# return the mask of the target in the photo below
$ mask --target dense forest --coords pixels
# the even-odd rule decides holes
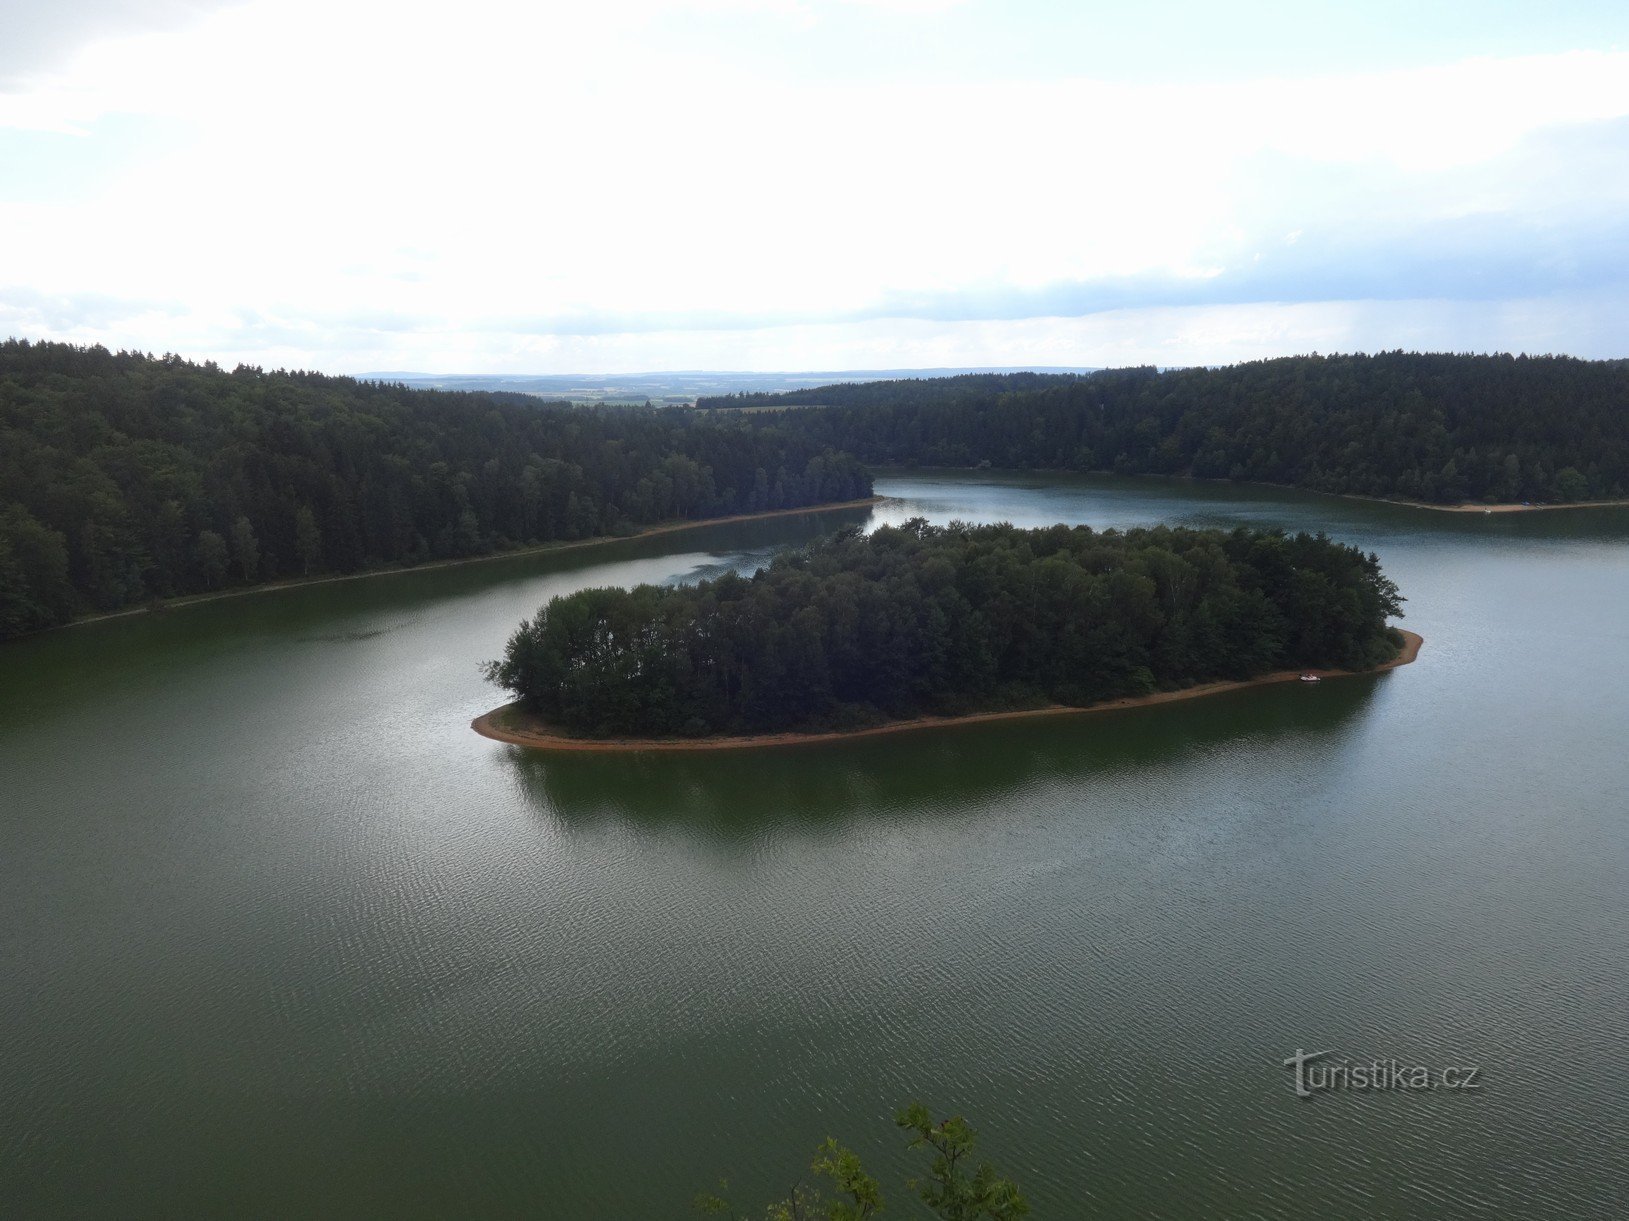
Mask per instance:
[[[1276,359],[1214,369],[1121,369],[1083,375],[974,375],[955,378],[851,384],[779,394],[702,399],[697,406],[819,409],[750,412],[749,417],[843,449],[872,464],[973,466],[1184,475],[1288,484],[1315,490],[1442,503],[1595,500],[1629,497],[1629,362],[1592,362],[1566,358],[1393,353]]]
[[[692,586],[589,589],[555,599],[519,628],[487,675],[550,725],[581,735],[659,737],[848,728],[885,719],[1059,703],[1073,705],[1300,667],[1369,668],[1395,655],[1399,638],[1385,619],[1401,613],[1398,593],[1374,557],[1321,536],[1252,530],[1144,529],[1098,532],[1083,526],[1022,530],[1007,524],[937,528],[916,519],[866,536],[853,529],[779,556],[749,579],[733,573]]]
[[[870,494],[870,478],[856,462],[803,435],[648,407],[582,408],[516,395],[435,392],[314,374],[192,364],[181,359],[15,340],[0,344],[0,638],[65,621],[77,613],[116,610],[149,600],[285,578],[478,555],[526,544],[627,532],[643,524],[847,500]]]

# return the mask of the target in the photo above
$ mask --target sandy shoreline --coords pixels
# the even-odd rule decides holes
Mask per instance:
[[[1110,476],[1123,479],[1174,480],[1198,483],[1227,484],[1239,487],[1268,487],[1310,495],[1449,513],[1506,513],[1601,508],[1629,507],[1629,498],[1594,501],[1546,503],[1502,503],[1486,504],[1467,502],[1452,505],[1350,493],[1330,492],[1298,485],[1259,480],[1237,480],[1226,477],[1202,477],[1193,475],[1140,473],[1118,474],[1111,470],[1071,470],[1063,468],[988,468],[945,466],[895,466],[880,464],[872,468],[874,472],[905,475],[917,472],[943,472],[987,474],[1068,475]]]
[[[1464,502],[1453,505],[1350,493],[1327,492],[1297,485],[1259,481],[1177,476],[1196,482],[1231,483],[1242,486],[1262,486],[1368,503],[1406,507],[1448,513],[1509,513],[1619,507],[1629,506],[1629,499],[1575,502],[1537,503],[1490,503]]]
[[[1452,513],[1512,513],[1622,507],[1629,506],[1629,499],[1608,500],[1585,502],[1567,502],[1534,504],[1528,503],[1511,503],[1481,504],[1472,502],[1450,505],[1362,496],[1354,494],[1337,494],[1347,499]]]
[[[620,536],[597,536],[586,539],[555,542],[477,556],[437,561],[411,566],[383,568],[355,573],[275,582],[206,594],[185,596],[165,600],[156,608],[144,605],[121,611],[83,617],[41,631],[54,631],[116,619],[186,607],[220,600],[329,584],[420,572],[643,539],[685,530],[798,514],[819,513],[876,506],[893,498],[875,495],[868,498],[705,519],[676,521],[650,527],[633,534]]]
[[[541,724],[513,727],[499,723],[516,706],[511,702],[474,719],[470,727],[484,737],[507,744],[545,750],[583,752],[690,751],[756,748],[810,744],[952,726],[1035,717],[1097,713],[1178,701],[1271,684],[1298,681],[1302,671],[1279,671],[1256,679],[1213,682],[1175,691],[1119,699],[1082,707],[1054,706],[1025,710],[981,713],[955,717],[926,717],[894,722],[859,730],[690,739],[583,739],[554,734]],[[1403,630],[1404,644],[1397,658],[1368,671],[1321,670],[1309,671],[1326,679],[1381,673],[1414,662],[1424,641],[1419,634]]]

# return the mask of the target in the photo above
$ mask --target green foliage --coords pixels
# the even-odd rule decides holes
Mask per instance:
[[[253,582],[259,567],[259,547],[257,537],[248,518],[240,515],[234,520],[231,531],[233,551],[245,582]]]
[[[14,340],[0,344],[0,638],[97,611],[257,581],[477,555],[530,544],[624,532],[657,522],[851,499],[870,494],[870,478],[854,460],[798,436],[683,412],[641,408],[576,408],[519,395],[433,392],[306,373],[190,364],[180,359]]]
[[[974,1130],[959,1116],[935,1124],[928,1109],[915,1103],[895,1116],[897,1125],[913,1135],[908,1147],[933,1149],[934,1156],[926,1179],[910,1179],[907,1185],[940,1221],[1010,1221],[1028,1215],[1030,1207],[1015,1183],[999,1176],[989,1163],[980,1163],[970,1175],[967,1167],[977,1140]],[[795,1185],[786,1197],[769,1205],[764,1214],[766,1221],[866,1221],[883,1213],[884,1203],[879,1182],[865,1172],[858,1156],[829,1137],[817,1150],[810,1168],[817,1179],[827,1181],[838,1195],[825,1199],[818,1186]],[[742,1217],[727,1200],[728,1182],[724,1182],[717,1193],[700,1193],[692,1205],[699,1214],[732,1219]]]
[[[196,551],[196,560],[202,584],[205,589],[214,589],[221,585],[227,577],[229,554],[225,539],[213,530],[205,529],[200,531]]]
[[[831,1202],[826,1208],[830,1221],[864,1221],[880,1212],[883,1207],[879,1182],[864,1172],[858,1157],[854,1152],[841,1146],[832,1138],[827,1138],[810,1167],[815,1174],[829,1179],[836,1190],[846,1197]]]
[[[926,466],[1091,470],[1239,479],[1293,485],[1320,491],[1437,502],[1577,501],[1629,497],[1629,361],[1395,353],[1275,359],[1216,369],[1119,369],[1084,375],[1010,374],[852,384],[783,393],[703,399],[699,407],[823,405],[817,409],[742,413],[749,418],[847,450],[866,462]]]
[[[69,579],[66,542],[62,533],[44,527],[20,505],[0,506],[0,638],[45,627],[63,620],[72,610],[73,592]]]
[[[962,1117],[951,1117],[936,1125],[926,1107],[915,1103],[898,1114],[896,1124],[913,1134],[910,1148],[929,1148],[935,1152],[928,1179],[910,1181],[910,1185],[935,1215],[947,1221],[1009,1221],[1029,1214],[1029,1205],[1013,1182],[999,1176],[989,1163],[980,1163],[970,1176],[966,1168],[977,1140],[974,1132]]]
[[[295,526],[295,549],[305,575],[309,575],[314,567],[320,567],[322,558],[321,534],[313,510],[307,505],[301,505],[297,512]]]
[[[852,529],[783,555],[749,579],[733,574],[692,586],[587,589],[555,600],[521,625],[487,675],[555,726],[585,735],[657,737],[853,728],[880,720],[1058,703],[1074,705],[1305,666],[1365,669],[1396,654],[1385,620],[1401,613],[1401,598],[1372,555],[1308,534],[1159,528],[1098,532],[1084,526],[1021,530],[1007,524],[938,528],[918,519],[865,536]]]

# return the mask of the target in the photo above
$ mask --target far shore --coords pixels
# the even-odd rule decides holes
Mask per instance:
[[[681,520],[655,525],[627,535],[597,536],[586,539],[552,542],[475,556],[435,561],[416,565],[372,569],[348,574],[293,579],[163,600],[155,606],[145,605],[120,611],[82,617],[41,630],[52,631],[202,604],[225,599],[338,583],[420,572],[631,541],[687,530],[799,514],[821,513],[871,507],[893,498],[876,495],[867,498],[696,520]]]
[[[1629,506],[1629,499],[1622,499],[1576,502],[1534,503],[1501,503],[1485,504],[1472,502],[1450,505],[1347,494],[1335,494],[1347,499],[1452,513],[1506,513],[1622,507]]]
[[[502,743],[543,750],[572,752],[698,751],[804,745],[961,725],[1039,717],[1108,712],[1192,699],[1271,684],[1299,681],[1304,672],[1325,680],[1381,673],[1414,662],[1424,641],[1419,634],[1401,629],[1404,643],[1397,657],[1368,671],[1327,670],[1279,671],[1255,679],[1212,682],[1178,690],[1112,700],[1081,707],[1055,705],[1032,709],[969,714],[963,716],[913,718],[850,731],[795,733],[679,739],[580,738],[561,734],[519,711],[516,703],[505,704],[476,718],[470,725],[478,734]]]
[[[1406,507],[1447,513],[1514,513],[1538,511],[1621,507],[1629,506],[1629,499],[1620,499],[1574,502],[1551,502],[1541,503],[1519,502],[1493,503],[1464,502],[1456,504],[1446,504],[1360,494],[1328,492],[1296,485],[1262,481],[1234,480],[1223,477],[1213,479],[1194,476],[1176,476],[1195,481],[1229,483],[1270,487],[1369,503]]]
[[[983,474],[1074,475],[1109,476],[1132,479],[1168,479],[1248,487],[1268,487],[1308,494],[1371,503],[1453,513],[1504,513],[1601,508],[1629,507],[1629,498],[1575,502],[1531,503],[1490,503],[1464,502],[1457,504],[1443,504],[1396,498],[1324,491],[1297,485],[1267,481],[1142,472],[1122,474],[1108,470],[1077,471],[1060,468],[1014,468],[935,466],[926,465],[902,466],[880,464],[870,468],[877,472],[907,474],[918,471],[966,472]]]

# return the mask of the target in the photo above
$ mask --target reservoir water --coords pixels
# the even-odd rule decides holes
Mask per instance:
[[[1623,1217],[1629,1200],[1629,510],[1459,516],[1224,484],[985,475],[883,475],[879,510],[767,519],[591,548],[249,596],[60,631],[0,647],[0,1209],[7,1217],[81,1215],[684,1217],[692,1194],[726,1176],[751,1211],[795,1180],[828,1133],[857,1148],[910,1215],[897,1182],[914,1167],[889,1117],[908,1100],[969,1117],[988,1157],[1026,1189],[1038,1217],[1245,1216]],[[477,737],[469,719],[504,699],[477,674],[519,620],[552,595],[589,585],[677,580],[754,562],[836,524],[916,516],[1038,524],[1263,524],[1322,531],[1378,552],[1426,643],[1419,662],[1383,676],[1273,687],[1128,712],[981,725],[788,749],[698,754],[542,756]],[[1299,1049],[1349,1061],[1478,1069],[1474,1090],[1344,1090],[1298,1099],[1285,1060]]]

